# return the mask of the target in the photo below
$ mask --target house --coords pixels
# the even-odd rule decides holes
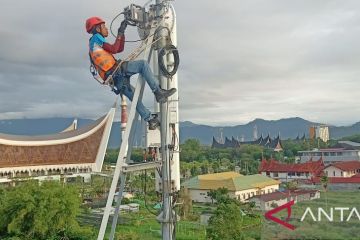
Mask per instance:
[[[269,160],[263,159],[259,167],[259,173],[265,176],[278,180],[285,182],[296,180],[305,180],[310,179],[313,177],[319,176],[322,172],[324,167],[324,164],[320,158],[318,161],[309,161],[305,163],[291,164],[281,163],[273,159]]]
[[[325,166],[324,173],[329,177],[351,177],[359,173],[360,173],[360,161],[347,161],[345,162],[340,162],[331,164],[326,167]]]
[[[278,191],[262,195],[252,197],[249,201],[255,203],[255,206],[264,211],[270,210],[286,203],[293,200],[296,202],[300,202],[303,201],[316,199],[320,198],[320,191],[318,190],[312,190],[298,189],[296,190],[287,190],[283,192]]]
[[[213,201],[207,194],[212,190],[216,190],[220,188],[224,188],[228,189],[228,193],[231,198],[237,199],[240,201],[245,202],[251,197],[262,194],[273,192],[279,189],[280,182],[260,174],[250,175],[245,176],[235,172],[223,172],[219,173],[200,175],[192,178],[182,184],[183,187],[187,188],[189,193],[190,197],[194,202],[209,203]]]

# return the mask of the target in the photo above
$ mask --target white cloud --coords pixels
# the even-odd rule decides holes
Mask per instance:
[[[358,82],[360,58],[360,3],[354,0],[344,1],[336,0],[317,1],[303,0],[229,0],[221,2],[198,0],[192,2],[177,0],[175,4],[178,21],[178,39],[181,61],[179,73],[180,109],[181,119],[210,124],[235,124],[248,122],[256,118],[274,119],[299,116],[309,120],[337,124],[348,124],[358,121],[360,113],[358,93],[360,88]],[[84,20],[91,15],[101,16],[108,21],[130,3],[129,0],[120,2],[113,0],[102,2],[90,0],[68,1],[29,0],[19,5],[9,1],[3,2],[0,11],[0,103],[0,118],[73,116],[97,118],[110,107],[116,98],[108,89],[104,89],[95,82],[88,71],[87,41],[88,37],[84,29]],[[127,39],[137,39],[136,30],[128,28]],[[152,97],[147,93],[145,100],[146,106],[152,106]],[[127,43],[126,55],[137,45]],[[136,1],[140,6],[147,1]]]

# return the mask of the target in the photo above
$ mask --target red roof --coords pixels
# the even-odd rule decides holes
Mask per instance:
[[[299,189],[295,190],[287,190],[283,192],[278,191],[266,194],[258,195],[253,197],[253,198],[257,198],[265,202],[276,200],[284,199],[290,197],[290,196],[292,197],[306,194],[319,192],[317,191],[319,190],[310,190],[302,189]]]
[[[359,183],[360,185],[360,177],[357,177],[353,176],[351,177],[328,177],[328,183]],[[321,181],[319,177],[316,177],[312,179],[313,184],[314,183],[318,183],[317,184],[321,183]]]
[[[322,158],[321,158],[317,161],[309,161],[304,163],[294,164],[289,164],[281,163],[273,159],[267,161],[267,160],[263,159],[259,167],[259,172],[307,172],[311,173],[315,175],[320,175],[322,171],[324,168],[324,164],[322,160]]]
[[[328,166],[332,166],[344,171],[348,171],[360,169],[360,161],[343,161],[345,162],[340,162],[331,164]]]

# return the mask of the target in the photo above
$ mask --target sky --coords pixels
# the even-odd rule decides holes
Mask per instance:
[[[180,56],[179,77],[180,120],[217,126],[243,124],[258,118],[273,120],[292,117],[301,117],[311,121],[337,125],[348,125],[360,121],[360,1],[354,0],[291,0],[234,0],[218,1],[198,0],[194,1],[176,0],[173,3],[177,14],[178,46]],[[88,48],[88,35],[85,30],[85,20],[91,16],[100,16],[109,22],[130,3],[144,5],[147,0],[137,1],[52,0],[30,0],[18,2],[7,0],[0,0],[0,119],[63,117],[97,118],[106,113],[117,98],[109,89],[98,84],[92,77],[89,71]],[[127,40],[137,40],[138,36],[134,27],[128,27],[126,34]],[[117,56],[125,58],[138,44],[127,43],[125,52]],[[148,91],[144,100],[146,106],[153,108],[153,98]],[[113,38],[109,36],[108,41],[113,42]],[[115,25],[119,25],[121,21],[115,21]]]

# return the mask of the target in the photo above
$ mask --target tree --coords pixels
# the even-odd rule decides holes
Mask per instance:
[[[211,198],[212,202],[213,203],[215,199],[217,203],[228,203],[232,201],[232,200],[228,195],[228,189],[223,187],[224,188],[219,188],[215,190],[211,190],[206,194]]]
[[[201,153],[201,148],[200,141],[196,139],[187,139],[184,144],[181,145],[181,149],[180,158],[182,161],[191,162],[189,161],[199,160],[199,157]]]
[[[329,180],[327,175],[323,175],[320,180],[322,185],[324,189],[325,195],[326,207],[327,209],[327,189]]]
[[[192,211],[192,200],[189,194],[189,192],[187,188],[182,188],[180,191],[180,202],[182,202],[181,206],[180,204],[179,212],[180,216],[184,219],[188,219],[187,218],[190,214]]]
[[[209,224],[207,228],[207,239],[214,240],[238,240],[243,239],[241,227],[242,227],[242,217],[240,213],[240,207],[233,202],[228,204],[221,203],[217,208],[213,216],[209,220]]]
[[[78,191],[75,186],[63,186],[57,182],[44,182],[39,186],[38,182],[34,181],[30,181],[22,183],[15,187],[6,189],[0,197],[0,239],[7,238],[18,238],[24,240],[34,240],[57,239],[61,238],[71,240],[90,239],[93,235],[92,230],[85,228],[81,228],[75,218],[79,214],[81,202]]]
[[[289,190],[296,190],[298,187],[298,183],[295,181],[289,181],[291,182],[286,182],[285,184],[285,188]]]

